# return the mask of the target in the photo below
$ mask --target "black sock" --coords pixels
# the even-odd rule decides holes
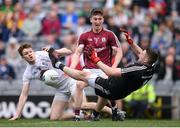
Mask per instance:
[[[95,117],[99,116],[100,113],[94,110],[93,113],[93,114]]]
[[[111,100],[111,108],[114,109],[116,108],[116,104],[114,100]]]
[[[63,70],[65,66],[66,65],[62,64],[59,60],[59,62],[56,62],[55,67],[61,69],[63,72]]]

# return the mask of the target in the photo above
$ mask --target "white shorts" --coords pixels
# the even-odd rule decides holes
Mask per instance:
[[[67,101],[72,97],[75,95],[76,89],[76,79],[75,81],[74,79],[70,81],[69,84],[65,85],[68,86],[63,90],[58,90],[57,88],[55,95],[54,100],[63,101]]]
[[[66,87],[66,90],[56,90],[55,97],[54,95],[54,100],[61,101],[66,101],[64,102],[69,101],[70,98],[75,96],[76,88],[76,83],[77,81],[73,79],[72,79],[69,84],[70,85],[66,85],[68,86],[68,90]],[[83,94],[86,94],[84,92],[83,90]]]
[[[102,76],[106,74],[100,69],[82,69],[85,71],[93,73],[89,76],[88,81],[88,85],[94,88],[95,88],[95,82],[96,78],[100,76],[102,77],[104,77]],[[94,91],[91,93],[95,94],[95,91],[93,90],[90,91]]]

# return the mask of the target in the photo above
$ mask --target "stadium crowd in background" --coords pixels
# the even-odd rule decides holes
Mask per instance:
[[[1,1],[0,14],[0,40],[3,47],[8,47],[9,38],[14,37],[19,42],[27,41],[25,40],[29,39],[33,39],[36,44],[33,46],[45,45],[49,42],[48,44],[57,48],[64,46],[63,37],[68,31],[72,31],[76,33],[77,39],[80,34],[88,29],[90,25],[89,18],[89,11],[94,7],[104,7],[104,13],[105,21],[104,26],[115,33],[119,40],[123,42],[119,28],[126,28],[130,31],[133,38],[137,43],[142,42],[141,47],[149,47],[159,50],[161,56],[162,62],[162,66],[165,61],[165,56],[169,56],[167,51],[169,47],[174,47],[176,51],[173,57],[174,61],[174,65],[173,67],[176,71],[177,80],[180,78],[179,62],[180,54],[179,49],[180,26],[179,28],[180,19],[179,15],[180,11],[179,1],[177,0],[169,1],[171,0],[145,0],[141,2],[137,0],[111,0],[97,1],[92,3],[89,1],[81,1],[77,0],[73,1],[56,0],[52,1],[42,0],[33,1],[21,0],[5,0]],[[124,57],[123,55],[122,63],[129,63],[133,57],[128,51],[129,47],[124,46],[124,50],[126,50]],[[8,54],[3,48],[1,51],[1,55]],[[35,41],[41,38],[41,37],[45,37],[43,42]],[[37,43],[44,43],[38,45]],[[172,69],[171,67],[168,68]]]
[[[92,2],[89,0],[68,0],[70,1],[62,0],[0,0],[0,58],[7,60],[7,65],[11,65],[14,72],[10,79],[18,79],[24,69],[18,67],[23,67],[24,63],[19,62],[19,57],[15,51],[20,43],[28,41],[31,42],[35,50],[41,48],[41,46],[49,45],[55,48],[60,48],[66,46],[75,48],[75,41],[68,43],[66,36],[72,36],[72,31],[76,40],[83,32],[89,29],[91,24],[89,20],[90,14],[90,10],[95,7],[102,7],[104,12],[104,27],[114,32],[121,43],[123,54],[122,60],[120,64],[125,66],[132,62],[135,58],[131,52],[122,35],[119,28],[125,28],[130,32],[132,39],[140,45],[142,49],[146,49],[148,47],[159,50],[160,57],[160,71],[157,72],[155,80],[170,80],[175,81],[180,80],[180,8],[180,0],[142,0],[144,1],[136,0],[97,0]],[[64,57],[61,61],[69,61],[68,57]],[[6,76],[5,72],[1,72],[2,76]]]

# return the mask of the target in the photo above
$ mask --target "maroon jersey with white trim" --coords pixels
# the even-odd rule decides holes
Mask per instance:
[[[84,33],[82,34],[81,35],[78,42],[80,43],[77,45],[84,45],[84,48],[86,45],[90,45],[94,47],[96,51],[98,56],[101,60],[103,62],[107,65],[110,66],[112,66],[111,59],[112,61],[112,47],[120,47],[120,43],[118,39],[113,32],[103,28],[103,30],[99,33],[94,33],[92,30]],[[90,69],[95,68],[99,68],[94,64],[93,64],[89,58],[88,58],[86,54],[84,54],[84,60],[85,68],[89,68]]]

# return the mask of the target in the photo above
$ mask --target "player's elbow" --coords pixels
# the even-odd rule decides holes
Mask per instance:
[[[108,76],[113,76],[117,77],[121,76],[121,71],[118,69],[116,68],[111,71],[106,73]]]

